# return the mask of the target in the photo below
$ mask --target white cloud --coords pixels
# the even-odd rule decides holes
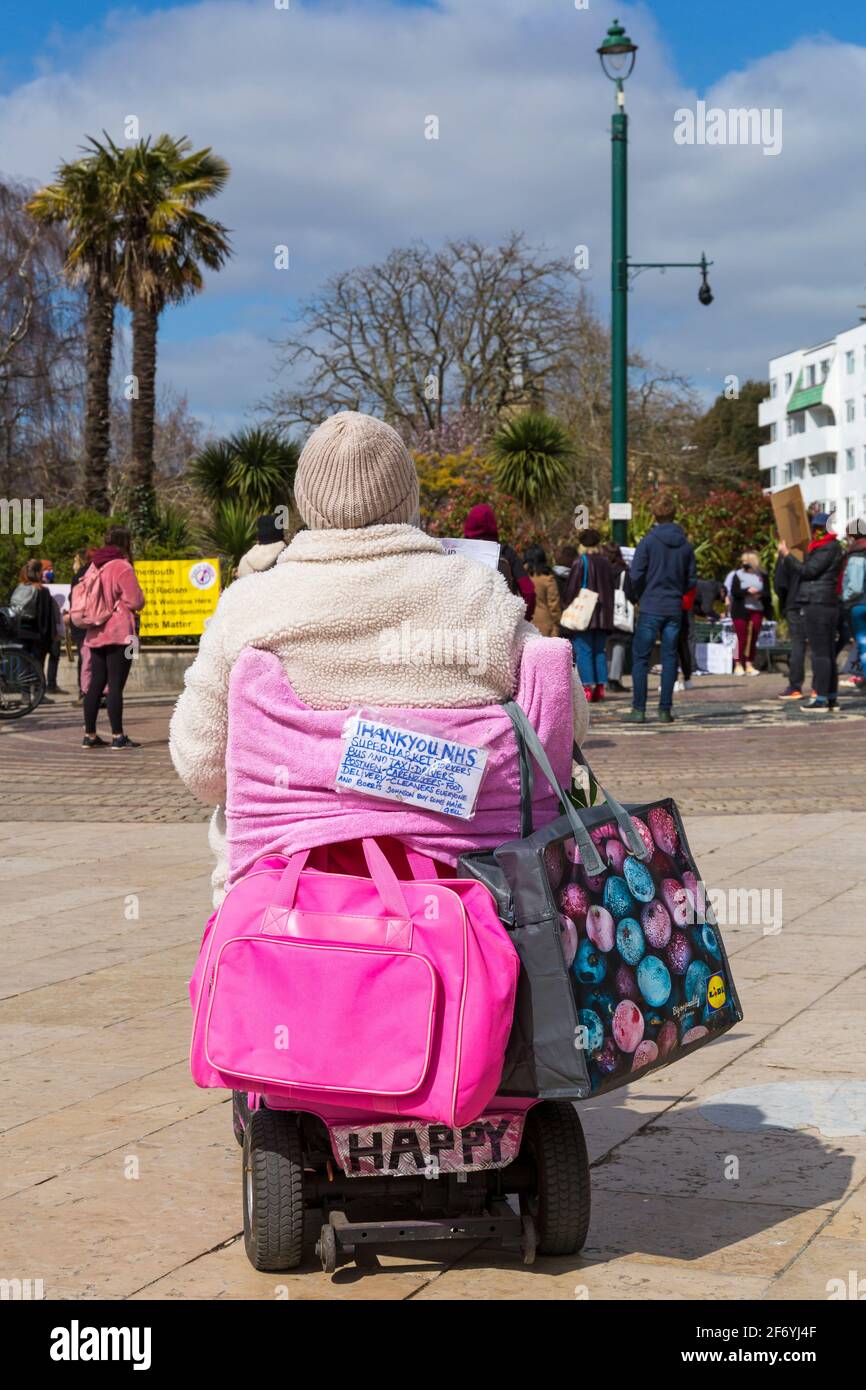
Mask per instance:
[[[634,344],[713,391],[727,373],[763,374],[768,356],[852,324],[863,296],[866,194],[860,148],[866,117],[866,50],[827,42],[803,42],[730,75],[704,96],[710,105],[782,107],[784,144],[776,159],[753,147],[680,147],[673,142],[674,112],[697,99],[677,78],[663,37],[646,8],[600,2],[584,12],[558,0],[447,0],[439,10],[393,8],[384,3],[281,11],[265,0],[210,2],[140,17],[119,11],[86,48],[0,99],[0,144],[7,173],[44,179],[83,139],[104,127],[120,140],[125,116],[138,114],[143,132],[167,130],[213,146],[234,168],[217,213],[232,228],[236,256],[207,286],[207,309],[181,309],[160,364],[201,415],[237,419],[257,401],[291,297],[305,294],[334,269],[378,258],[394,244],[471,233],[492,241],[516,226],[566,256],[577,242],[590,245],[593,293],[607,313],[609,236],[609,120],[614,90],[601,74],[595,50],[615,10],[641,47],[636,70],[627,87],[631,127],[631,249],[634,260],[694,260],[704,248],[714,260],[712,309],[698,306],[696,272],[646,273],[637,280],[631,302]],[[273,269],[274,245],[290,245],[292,270]],[[424,118],[433,113],[440,119],[440,140],[424,140]],[[239,308],[246,296],[255,302],[254,330]],[[195,347],[174,339],[177,331],[202,333]]]

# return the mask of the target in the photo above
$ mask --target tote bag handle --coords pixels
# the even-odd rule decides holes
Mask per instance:
[[[581,863],[588,874],[598,875],[604,872],[606,867],[582,820],[579,808],[575,807],[570,798],[559,782],[536,731],[518,703],[510,700],[503,705],[514,727],[521,764],[521,798],[522,832],[524,837],[532,832],[531,796],[533,780],[529,754],[534,759],[559,800],[568,819],[580,856]],[[622,832],[625,842],[633,856],[644,861],[650,855],[630,816],[621,804],[597,782],[602,795]],[[579,755],[580,762],[591,771],[583,756]]]

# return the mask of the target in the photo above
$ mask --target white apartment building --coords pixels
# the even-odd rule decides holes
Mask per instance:
[[[759,425],[770,427],[770,441],[758,451],[764,487],[773,490],[799,482],[807,505],[817,500],[827,511],[836,513],[836,525],[841,531],[849,520],[866,516],[866,322],[816,346],[798,350],[771,360],[769,370],[770,395],[759,406]]]

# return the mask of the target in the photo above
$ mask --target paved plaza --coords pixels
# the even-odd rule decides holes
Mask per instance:
[[[186,986],[209,905],[206,812],[177,784],[167,756],[168,697],[129,701],[127,727],[144,745],[137,753],[81,752],[79,713],[63,700],[0,730],[0,820],[2,1113],[0,1189],[0,1278],[42,1279],[45,1298],[204,1299],[824,1299],[866,1272],[866,815],[861,790],[866,747],[866,700],[846,697],[840,718],[810,722],[773,702],[780,678],[765,676],[748,683],[714,678],[678,698],[681,720],[673,729],[620,729],[615,700],[600,710],[586,749],[598,774],[626,800],[672,792],[683,808],[690,841],[709,888],[751,890],[755,902],[782,904],[781,931],[763,909],[723,930],[746,1017],[729,1035],[668,1069],[580,1109],[593,1163],[593,1212],[589,1242],[582,1256],[522,1266],[518,1255],[477,1246],[379,1259],[325,1277],[311,1253],[301,1272],[259,1275],[247,1264],[241,1237],[240,1159],[223,1093],[196,1090],[186,1069],[190,1019]]]

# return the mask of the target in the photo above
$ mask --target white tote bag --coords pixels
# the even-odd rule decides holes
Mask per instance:
[[[624,590],[625,580],[625,571],[622,572],[614,594],[613,625],[616,631],[626,633],[634,633],[634,606],[627,597]]]
[[[583,556],[583,584],[580,591],[561,615],[560,624],[569,631],[581,632],[587,630],[598,602],[598,593],[585,586],[588,575],[588,562],[586,556]]]

